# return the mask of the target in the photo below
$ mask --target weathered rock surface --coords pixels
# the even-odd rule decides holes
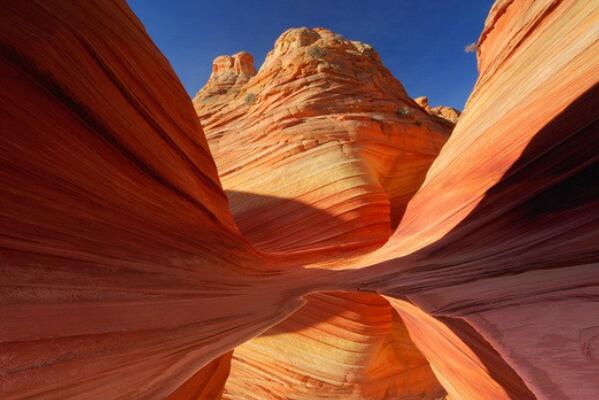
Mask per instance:
[[[417,104],[421,107],[430,115],[438,117],[448,121],[455,125],[461,113],[460,111],[452,107],[444,106],[439,106],[431,107],[426,96],[422,96],[414,99]]]
[[[407,95],[401,84],[384,66],[374,48],[359,42],[351,41],[325,29],[296,28],[286,31],[278,39],[257,74],[249,80],[232,70],[229,80],[239,83],[215,92],[212,88],[219,85],[220,74],[213,74],[207,84],[194,98],[194,105],[207,136],[225,190],[238,192],[230,195],[229,200],[240,230],[259,248],[275,252],[336,251],[340,248],[371,248],[382,244],[398,222],[408,201],[418,189],[428,168],[446,140],[451,129],[422,111]],[[212,70],[219,70],[225,56],[215,58]]]
[[[265,354],[253,364],[237,361],[278,348],[286,350],[294,364],[284,364],[269,386],[263,381],[253,388],[265,398],[280,398],[280,384],[295,386],[298,398],[335,398],[334,386],[352,396],[384,396],[383,388],[430,396],[441,384],[451,399],[596,399],[599,395],[597,379],[599,256],[597,165],[598,154],[599,8],[596,2],[505,0],[494,5],[478,44],[480,77],[460,119],[385,246],[373,252],[351,258],[334,252],[335,240],[325,238],[317,223],[305,229],[309,246],[276,238],[285,230],[274,223],[273,240],[240,235],[191,104],[173,72],[126,5],[119,2],[10,2],[0,14],[0,65],[3,87],[0,93],[0,203],[0,392],[2,398],[87,399],[186,399],[219,395],[248,399],[254,392],[237,394],[224,378],[260,375],[277,354]],[[219,172],[241,186],[244,174],[234,175],[235,168],[252,163],[245,177],[258,183],[243,194],[259,203],[282,177],[262,180],[249,170],[269,171],[272,142],[261,158],[253,153],[235,164],[233,157]],[[329,207],[291,194],[286,200],[299,198],[310,214],[339,220],[340,248],[367,250],[375,241],[347,240],[364,219],[359,209],[350,220],[341,207]],[[372,200],[381,212],[380,225],[390,226],[388,207],[393,191],[371,177],[374,197],[355,195],[367,209]],[[274,50],[271,60],[315,42],[313,32],[295,31]],[[286,147],[281,120],[271,117],[256,124],[254,142],[268,136],[270,125]],[[410,101],[421,124],[430,127],[431,149],[438,149],[436,122]],[[246,98],[234,94],[234,87],[218,95],[225,115]],[[359,178],[375,156],[350,156]],[[398,376],[413,377],[407,366],[434,373],[415,376],[419,384],[403,385]],[[269,213],[258,206],[256,232],[266,229]],[[310,108],[314,99],[298,104],[307,119],[323,110]],[[393,310],[373,294],[340,294],[358,289],[383,294]],[[324,317],[331,330],[322,333],[309,319]],[[345,297],[352,301],[340,308],[317,304]],[[319,370],[305,352],[322,357],[329,370]],[[421,130],[400,124],[399,133],[417,136]],[[330,195],[346,204],[349,197],[340,189]],[[237,118],[241,128],[251,120],[245,111]],[[309,162],[298,162],[303,175],[311,173]],[[377,313],[354,307],[365,300]],[[393,376],[384,376],[377,367],[393,368]],[[312,377],[320,377],[325,384],[311,388]],[[271,207],[276,219],[285,215],[280,207]],[[267,107],[257,92],[254,107]],[[223,139],[220,152],[235,149]],[[360,132],[352,116],[349,132]],[[300,213],[290,201],[288,214]],[[254,145],[250,134],[240,144]],[[289,347],[282,339],[297,336]]]
[[[427,361],[413,343],[401,319],[387,301],[378,295],[365,293],[347,293],[343,294],[316,294],[308,296],[308,304],[284,321],[259,337],[244,344],[235,349],[230,375],[225,386],[224,399],[275,399],[304,398],[385,399],[440,399],[445,393]]]
[[[221,56],[216,58],[213,63],[211,75],[207,84],[202,93],[206,96],[213,96],[226,93],[233,88],[243,85],[256,73],[252,55],[246,52],[240,52],[232,56]]]
[[[353,42],[324,29],[299,28],[285,31],[276,42],[260,70],[251,80],[219,90],[222,73],[212,76],[193,101],[203,124],[237,223],[244,234],[260,249],[309,260],[315,256],[319,261],[364,251],[384,242],[399,219],[408,199],[415,193],[427,169],[450,132],[450,126],[421,112],[406,94],[402,86],[384,67],[373,48],[358,42]],[[235,350],[231,374],[225,385],[225,398],[285,399],[313,395],[317,387],[321,397],[435,399],[445,393],[426,361],[411,342],[401,321],[385,299],[351,294],[321,294],[307,297],[307,305],[280,325]],[[214,59],[213,71],[222,71],[221,64],[226,55]],[[239,82],[236,70],[227,75],[230,82]],[[318,361],[309,362],[317,353]]]
[[[431,167],[421,188],[410,203],[399,227],[386,245],[368,258],[373,264],[388,260],[369,272],[373,281],[370,287],[396,296],[402,294],[433,316],[459,317],[479,333],[511,366],[538,399],[594,399],[599,394],[599,384],[596,380],[597,363],[593,348],[597,347],[599,319],[597,304],[599,273],[597,268],[599,235],[597,228],[598,191],[595,184],[599,149],[597,145],[599,97],[599,7],[597,2],[539,1],[500,1],[493,7],[479,41],[478,52],[480,75],[474,90],[450,138]],[[428,359],[448,348],[428,335],[430,350],[420,349]],[[449,369],[436,368],[441,381],[452,381],[455,374]],[[481,393],[481,378],[475,377],[470,382],[471,393]],[[380,272],[382,279],[373,278]]]

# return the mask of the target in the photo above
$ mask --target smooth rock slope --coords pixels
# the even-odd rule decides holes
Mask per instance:
[[[300,305],[299,296],[290,296],[288,288],[268,289],[269,264],[239,233],[227,205],[208,146],[188,98],[166,59],[160,53],[125,3],[124,2],[10,2],[0,14],[0,65],[1,71],[0,114],[0,183],[0,398],[7,399],[31,397],[49,399],[82,398],[165,398],[215,357],[260,332]]]

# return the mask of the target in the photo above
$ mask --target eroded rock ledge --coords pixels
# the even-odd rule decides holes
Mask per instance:
[[[430,115],[438,117],[450,122],[454,125],[456,124],[461,112],[454,108],[446,106],[440,106],[430,107],[427,96],[422,96],[415,99],[415,102],[422,108]]]

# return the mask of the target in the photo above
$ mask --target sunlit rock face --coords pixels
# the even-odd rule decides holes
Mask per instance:
[[[444,106],[439,106],[431,107],[428,100],[427,96],[422,96],[414,99],[417,104],[426,111],[429,115],[438,117],[443,119],[451,123],[451,126],[455,125],[461,113],[460,111],[452,107]]]
[[[426,399],[435,400],[443,397],[446,393],[434,374],[428,362],[413,343],[402,320],[386,300],[377,294],[361,293],[346,293],[342,294],[317,294],[309,296],[307,305],[284,321],[257,338],[235,349],[229,378],[225,386],[224,399],[272,399],[307,398],[381,399]]]
[[[373,47],[348,40],[328,30],[301,28],[286,31],[278,39],[257,75],[249,80],[230,67],[225,74],[220,66],[229,56],[220,56],[214,59],[212,76],[193,101],[212,149],[235,219],[243,233],[262,251],[321,262],[365,251],[384,242],[399,219],[408,200],[417,190],[427,169],[448,136],[452,126],[421,111],[407,95],[399,82],[385,69]],[[235,350],[230,375],[225,385],[225,398],[286,399],[301,396],[309,398],[317,389],[321,398],[373,399],[377,398],[436,399],[446,394],[426,360],[412,343],[400,318],[387,301],[375,294],[311,294],[306,306],[281,324]],[[240,82],[217,91],[224,74],[230,82]]]
[[[350,48],[358,66],[379,64],[371,48],[331,36],[324,30],[292,30],[283,36],[256,76],[247,56],[224,60],[214,75],[214,94],[198,109],[209,134],[218,172],[192,106],[176,76],[124,2],[9,2],[0,14],[1,123],[0,150],[0,392],[2,399],[208,399],[331,398],[434,398],[447,392],[450,399],[597,399],[598,250],[596,169],[598,149],[599,7],[595,1],[501,0],[493,6],[478,44],[479,80],[443,150],[447,127],[411,101],[388,74],[356,86],[355,100],[374,93],[372,110],[344,95],[327,92],[329,103],[319,102],[317,91],[294,104],[288,93],[302,94],[327,71],[337,50]],[[397,138],[405,137],[418,159],[429,152],[434,160],[403,211],[383,177]],[[330,193],[326,205],[292,193],[307,182],[294,181],[278,195],[270,189],[287,182],[284,173],[274,179],[275,160],[289,158],[286,145],[299,160],[298,176],[312,175]],[[310,68],[276,62],[312,46],[324,37],[337,44],[328,52],[310,50],[318,71],[296,87],[294,78]],[[339,146],[355,173],[347,186],[328,183],[344,173],[340,156],[314,154],[325,131],[332,136],[329,146]],[[235,88],[276,81],[276,76],[259,78],[268,68],[290,78],[269,100],[252,88],[255,98],[235,94]],[[220,113],[229,115],[240,131],[239,145],[254,149],[236,160],[225,132],[212,136]],[[382,165],[373,161],[372,114],[386,114],[380,129],[392,139],[376,139]],[[363,211],[347,202],[351,198],[379,217],[376,227],[365,229]],[[340,103],[354,108],[346,128],[336,130]],[[394,97],[412,109],[390,124]],[[312,130],[282,126],[296,114],[309,121]],[[327,239],[319,226],[338,220],[338,231]],[[422,126],[429,127],[430,147],[421,147]],[[382,248],[371,250],[389,235],[397,208],[396,228]],[[308,141],[299,150],[288,130]],[[350,78],[344,77],[327,83],[332,90]],[[324,159],[337,168],[324,177]],[[356,193],[355,176],[369,183]],[[298,221],[306,214],[305,223],[281,225],[277,220]],[[222,187],[231,188],[232,213]],[[288,101],[289,107],[277,106],[277,93]],[[253,203],[256,227],[248,230]],[[201,113],[209,103],[215,107],[210,115]],[[359,130],[362,113],[368,129]],[[287,200],[287,209],[272,201]]]
[[[203,91],[206,96],[213,96],[226,93],[231,89],[244,84],[256,73],[252,55],[246,52],[240,52],[232,56],[219,56],[213,62],[211,75],[207,84]]]
[[[243,233],[259,248],[274,252],[336,251],[340,248],[371,248],[383,243],[397,224],[407,204],[422,182],[428,168],[449,136],[451,128],[429,116],[407,95],[401,84],[384,66],[375,50],[366,44],[350,40],[325,29],[296,28],[284,32],[277,40],[257,74],[247,81],[247,75],[231,68],[227,72],[228,82],[237,82],[223,90],[213,91],[223,73],[213,74],[206,85],[194,98],[195,107],[206,134],[237,223]],[[232,57],[220,56],[214,60],[213,71],[220,71],[222,62]],[[253,71],[253,66],[246,66],[245,71]]]

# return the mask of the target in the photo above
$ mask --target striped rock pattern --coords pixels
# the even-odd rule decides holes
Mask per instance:
[[[384,66],[374,48],[359,42],[351,41],[325,29],[298,28],[286,31],[278,39],[258,72],[248,82],[246,74],[237,71],[253,71],[248,53],[216,57],[213,66],[213,73],[206,86],[194,97],[194,104],[210,145],[225,190],[231,192],[229,199],[235,219],[242,232],[259,248],[274,252],[334,251],[340,249],[371,248],[383,243],[399,220],[408,201],[419,187],[427,170],[450,133],[451,128],[426,114],[407,95],[401,84]],[[222,59],[232,59],[227,70],[222,69]],[[221,85],[224,79],[238,84]]]
[[[599,392],[599,384],[596,379],[599,314],[597,310],[599,272],[597,268],[599,235],[597,228],[598,189],[596,184],[599,150],[597,141],[599,100],[599,1],[523,1],[498,1],[492,9],[478,43],[479,79],[448,142],[429,170],[425,182],[410,203],[400,225],[384,247],[356,263],[363,268],[365,264],[379,265],[358,273],[357,281],[369,274],[370,287],[395,297],[400,294],[432,315],[456,318],[466,322],[488,342],[525,382],[529,390],[539,399],[595,399]],[[460,391],[453,392],[445,385],[453,398],[496,398],[492,384],[483,391],[480,376],[467,383],[463,372],[445,365],[434,368],[443,383],[462,379]],[[429,360],[448,349],[420,322],[418,338],[428,339],[429,351],[418,347]],[[512,393],[511,398],[529,398]]]
[[[435,400],[443,397],[446,393],[434,374],[428,362],[413,343],[401,319],[387,301],[377,294],[359,293],[331,294],[325,293],[309,295],[306,306],[264,334],[236,348],[234,354],[229,377],[225,385],[224,399],[286,399],[290,398],[319,399],[333,398],[356,399],[424,399]]]
[[[26,398],[65,399],[165,398],[195,374],[203,365],[273,324],[302,303],[283,286],[269,291],[264,275],[273,276],[270,265],[239,233],[229,210],[207,145],[190,101],[171,68],[125,3],[116,1],[56,2],[10,2],[0,14],[0,65],[2,80],[0,95],[0,249],[0,399]]]
[[[291,391],[298,398],[339,398],[339,392],[358,398],[430,396],[447,392],[450,399],[596,399],[599,395],[597,379],[599,256],[597,167],[599,90],[599,5],[596,1],[500,0],[493,6],[478,44],[480,78],[447,144],[430,139],[438,155],[403,212],[399,194],[377,178],[385,175],[370,152],[345,148],[358,177],[364,181],[367,195],[331,193],[364,204],[364,209],[301,201],[310,219],[323,222],[322,210],[339,222],[333,235],[307,223],[307,241],[285,241],[298,235],[292,226],[286,239],[276,239],[284,229],[268,221],[266,210],[255,214],[258,226],[246,235],[233,199],[232,214],[218,176],[240,185],[245,174],[233,172],[260,156],[234,161],[217,172],[192,105],[169,65],[125,3],[118,1],[54,2],[9,2],[0,14],[0,65],[3,89],[0,93],[0,257],[0,392],[2,399],[133,399],[250,398],[278,398]],[[278,181],[247,172],[246,178],[256,180],[256,188],[235,189],[253,205],[271,201],[268,189]],[[407,114],[381,102],[381,111],[419,120],[435,138],[443,128],[406,98]],[[227,89],[219,109],[239,108],[238,123],[250,123],[248,112],[229,102],[247,103]],[[281,120],[272,117],[255,129],[256,141],[281,132]],[[318,41],[311,32],[281,42],[279,52],[300,51],[298,44]],[[247,85],[255,79],[240,57],[239,68],[247,76],[240,79],[222,75],[221,86]],[[273,371],[278,355],[273,349],[284,350],[295,367],[282,362],[276,379],[266,380],[260,370]],[[251,167],[268,173],[272,143],[261,143],[264,164]],[[399,133],[421,138],[417,123],[404,122]],[[381,216],[374,228],[360,225],[366,211]],[[366,46],[354,43],[358,57],[374,57]],[[246,102],[255,107],[266,106],[257,91]],[[382,248],[365,252],[384,241],[394,223],[399,224]],[[256,235],[273,226],[272,239]],[[316,60],[334,55],[311,50]],[[259,375],[252,387],[240,379]],[[223,154],[233,149],[222,135]],[[356,149],[371,149],[370,138]],[[299,197],[284,189],[287,201]],[[300,212],[291,200],[288,213]],[[360,239],[370,231],[377,240]],[[299,150],[284,139],[278,144]],[[321,370],[312,358],[323,357]]]
[[[453,125],[422,112],[406,94],[401,84],[384,67],[373,48],[358,42],[352,42],[328,30],[300,28],[286,31],[280,36],[257,74],[248,80],[246,71],[254,71],[252,60],[246,52],[215,58],[211,78],[193,101],[207,136],[237,223],[244,235],[263,251],[281,253],[308,260],[315,255],[319,261],[365,251],[385,241],[449,133]],[[375,398],[436,399],[445,393],[429,367],[409,338],[401,320],[387,301],[374,295],[322,294],[307,297],[307,305],[280,325],[235,350],[230,376],[225,386],[225,398],[287,399],[302,396],[312,399],[316,388],[322,397]],[[338,331],[346,331],[347,338],[339,336]]]

